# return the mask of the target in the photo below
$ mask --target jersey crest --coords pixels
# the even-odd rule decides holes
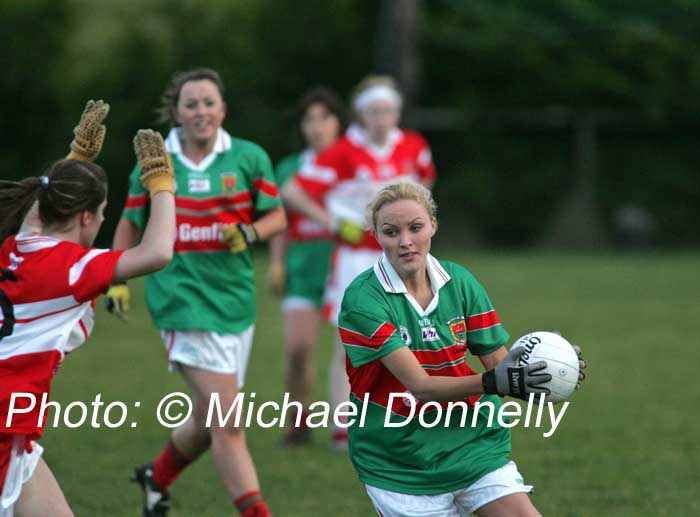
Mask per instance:
[[[447,323],[451,333],[453,339],[455,343],[465,344],[466,340],[466,325],[465,318],[461,316],[450,319]]]
[[[236,177],[235,173],[227,173],[221,173],[221,178],[222,182],[221,186],[221,190],[224,195],[231,196],[235,195],[236,189]]]
[[[412,342],[412,340],[407,328],[404,326],[400,326],[400,336],[402,340],[406,345],[410,346]]]

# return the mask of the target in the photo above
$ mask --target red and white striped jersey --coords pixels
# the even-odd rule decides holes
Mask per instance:
[[[347,220],[364,225],[364,216],[367,205],[372,198],[383,186],[392,181],[400,179],[412,179],[416,181],[433,182],[436,175],[430,149],[422,136],[415,132],[396,129],[392,131],[383,147],[374,146],[369,140],[365,131],[357,125],[352,125],[343,137],[329,148],[319,153],[313,161],[304,165],[294,180],[314,198],[324,200],[325,207],[334,218]],[[368,230],[363,240],[355,247],[381,249],[373,235]]]
[[[0,249],[0,303],[2,310],[0,336],[0,433],[13,433],[40,436],[44,422],[37,422],[42,395],[50,392],[50,383],[56,368],[65,355],[81,345],[92,331],[94,319],[94,300],[107,290],[112,280],[113,271],[122,252],[96,248],[86,249],[75,243],[33,234],[22,234],[7,238]],[[37,400],[34,412],[14,414],[9,429],[6,423],[12,392],[25,392],[34,394]]]

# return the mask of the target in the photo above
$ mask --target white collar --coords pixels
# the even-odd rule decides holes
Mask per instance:
[[[426,316],[435,310],[439,301],[439,289],[443,287],[451,278],[450,276],[433,256],[428,254],[426,258],[426,269],[430,279],[433,298],[428,306],[424,309],[419,305],[413,296],[408,293],[404,283],[387,258],[383,253],[375,265],[374,270],[375,275],[386,292],[390,293],[403,294],[408,300],[420,316]]]
[[[383,146],[378,146],[370,141],[366,131],[359,125],[355,123],[350,125],[347,130],[346,134],[349,140],[354,144],[365,149],[376,158],[381,159],[385,159],[389,157],[398,143],[403,139],[403,132],[398,128],[393,128],[390,132]]]
[[[180,137],[182,130],[180,127],[175,127],[170,130],[165,142],[167,151],[172,154],[176,154],[181,162],[190,169],[198,171],[203,171],[210,166],[216,158],[218,154],[231,150],[232,142],[230,134],[222,128],[218,128],[215,144],[211,152],[203,160],[196,164],[184,155],[181,144]]]
[[[314,159],[317,154],[313,149],[309,148],[307,148],[299,154],[299,160],[300,164],[304,164],[311,163]]]
[[[56,238],[34,233],[21,233],[16,235],[15,239],[17,250],[21,253],[29,253],[41,250],[42,249],[54,247],[62,242],[62,241]]]

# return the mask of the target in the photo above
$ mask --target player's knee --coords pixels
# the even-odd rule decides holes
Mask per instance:
[[[206,427],[208,412],[208,406],[201,401],[195,400],[193,405],[192,414],[191,416],[194,422],[196,428],[204,428]]]
[[[311,348],[307,343],[301,346],[297,346],[291,350],[289,355],[289,359],[293,367],[296,369],[306,368],[308,363],[310,359],[311,352]]]
[[[235,422],[227,422],[226,425],[221,426],[217,425],[212,427],[211,430],[212,437],[220,437],[228,440],[245,442],[245,434],[243,425],[235,425]]]

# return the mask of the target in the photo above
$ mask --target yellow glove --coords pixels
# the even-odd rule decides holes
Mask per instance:
[[[95,101],[89,99],[78,124],[74,129],[74,138],[70,145],[71,150],[67,158],[85,161],[93,161],[98,155],[101,150],[105,136],[106,128],[102,123],[109,113],[110,106],[101,100]]]
[[[268,282],[271,292],[276,296],[281,296],[285,293],[286,275],[286,270],[284,264],[281,262],[273,262],[268,272]]]
[[[130,308],[130,291],[127,284],[117,284],[111,286],[106,294],[105,303],[106,309],[120,318],[125,321],[127,320],[127,313]]]
[[[356,244],[363,240],[365,233],[365,231],[363,226],[348,220],[339,220],[337,228],[337,232],[340,239],[349,244]]]
[[[242,223],[238,224],[232,224],[228,225],[223,228],[223,240],[228,246],[231,253],[235,254],[243,252],[255,242],[259,240],[257,233],[252,224],[247,224]]]
[[[164,191],[173,193],[175,188],[174,175],[174,170],[170,156],[166,149],[162,136],[158,133],[149,129],[145,130],[141,129],[133,139],[135,153],[137,157],[141,170],[140,180],[144,188],[147,189],[152,197],[159,192]]]

